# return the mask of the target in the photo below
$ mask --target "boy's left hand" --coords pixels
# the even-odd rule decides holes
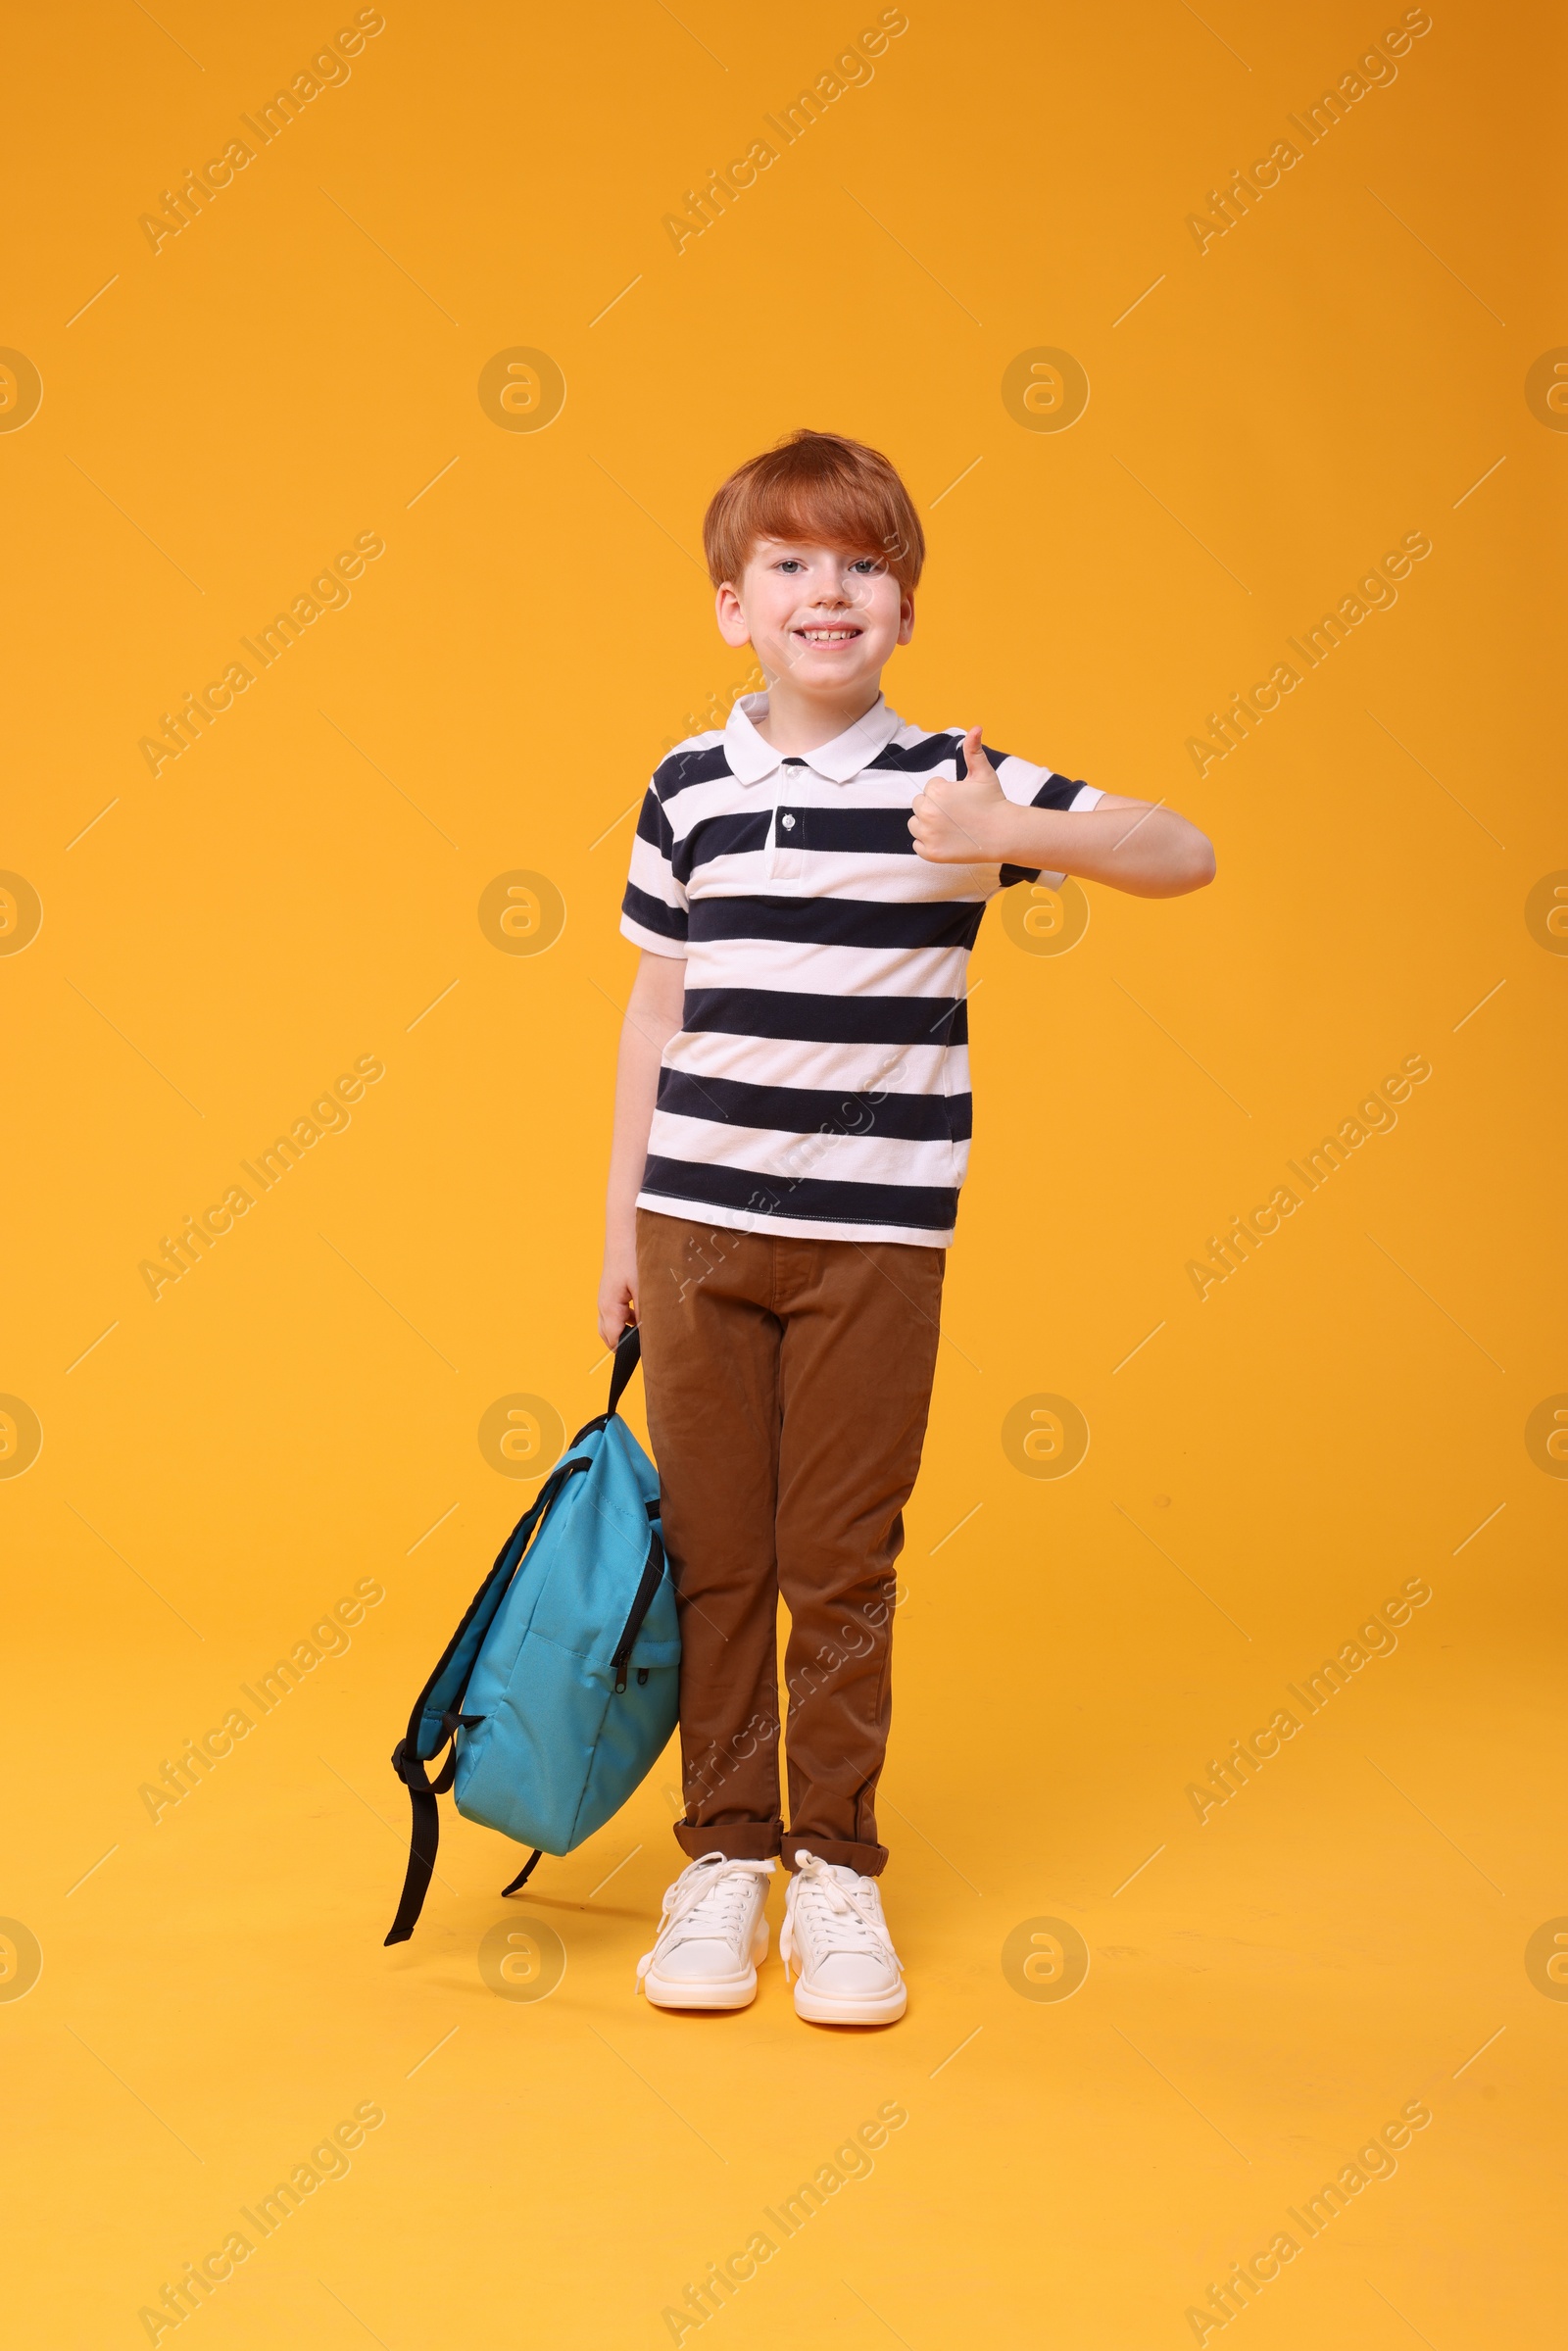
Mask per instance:
[[[963,756],[967,772],[961,780],[941,781],[928,787],[913,800],[909,827],[917,855],[931,861],[964,864],[1000,863],[1005,861],[998,834],[1013,809],[981,747],[982,728],[974,726],[964,735]]]

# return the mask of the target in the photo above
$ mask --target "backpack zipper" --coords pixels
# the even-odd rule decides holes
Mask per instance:
[[[664,1572],[664,1555],[659,1532],[651,1530],[649,1552],[629,1613],[611,1662],[615,1676],[613,1690],[617,1695],[625,1690],[627,1683],[627,1666],[631,1650]]]

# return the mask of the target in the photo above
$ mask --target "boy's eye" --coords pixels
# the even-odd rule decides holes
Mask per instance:
[[[868,574],[879,571],[881,567],[879,559],[858,559],[850,566],[853,570]]]
[[[798,559],[782,559],[776,566],[781,571],[788,572],[802,570],[804,566]]]

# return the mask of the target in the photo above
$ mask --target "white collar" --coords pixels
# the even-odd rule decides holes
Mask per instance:
[[[901,727],[903,722],[880,695],[872,708],[839,736],[806,754],[793,755],[826,780],[846,784],[870,763]],[[785,758],[759,734],[757,722],[767,715],[768,696],[764,693],[742,696],[732,708],[724,732],[724,755],[731,773],[744,784],[756,783],[777,771]]]

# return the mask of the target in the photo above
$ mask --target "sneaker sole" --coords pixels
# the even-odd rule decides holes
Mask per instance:
[[[757,1995],[757,1976],[754,1968],[747,1977],[712,1983],[685,1982],[656,1977],[651,1970],[643,1979],[642,1989],[650,2003],[662,2008],[709,2011],[738,2010],[752,2004]]]
[[[885,1994],[878,1998],[854,2001],[844,1997],[810,1990],[801,1979],[794,1986],[794,2001],[797,2013],[805,2021],[819,2023],[868,2027],[889,2024],[903,2018],[908,2005],[906,1987],[901,1983],[896,1993]]]

